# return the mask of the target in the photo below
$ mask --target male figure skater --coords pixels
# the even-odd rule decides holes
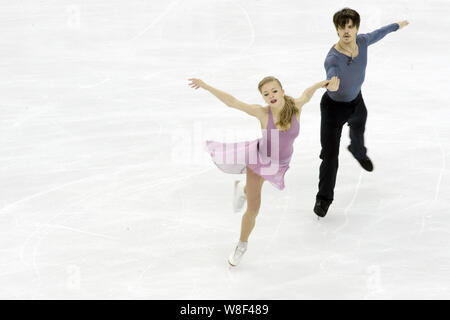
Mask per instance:
[[[356,11],[349,8],[344,8],[334,14],[333,21],[340,39],[329,51],[324,64],[328,80],[336,76],[338,80],[331,83],[322,97],[320,105],[321,109],[321,144],[322,148],[320,156],[322,162],[320,166],[319,185],[314,211],[319,217],[325,217],[329,207],[334,198],[334,190],[338,166],[338,159],[340,139],[343,125],[347,122],[350,128],[350,135],[351,143],[347,148],[364,169],[370,172],[374,169],[372,162],[367,155],[367,150],[364,144],[364,135],[367,112],[361,92],[361,87],[364,80],[367,61],[367,52],[368,46],[380,40],[387,34],[402,28],[409,24],[408,20],[388,25],[370,33],[357,35],[360,23],[360,16]]]

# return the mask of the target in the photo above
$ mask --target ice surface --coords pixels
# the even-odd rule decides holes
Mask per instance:
[[[48,1],[2,2],[0,13],[0,89],[0,298],[11,299],[400,299],[450,298],[450,184],[449,163],[450,140],[448,87],[450,43],[449,1],[262,1],[146,1],[142,0]],[[363,93],[368,110],[366,144],[376,167],[373,173],[364,172],[347,151],[348,127],[344,127],[335,200],[327,217],[317,222],[312,211],[317,190],[319,159],[320,90],[304,108],[291,166],[286,175],[286,190],[279,191],[266,182],[263,188],[261,209],[246,254],[239,268],[230,269],[225,260],[238,240],[241,216],[232,214],[231,196],[234,179],[245,175],[227,175],[217,169],[203,148],[204,140],[235,141],[255,139],[261,134],[257,120],[237,110],[230,109],[206,91],[190,89],[187,78],[196,77],[249,103],[263,103],[256,84],[267,75],[279,77],[287,94],[296,97],[310,84],[324,79],[323,60],[337,38],[331,19],[334,12],[345,6],[354,7],[361,15],[361,34],[407,18],[411,24],[371,46]]]

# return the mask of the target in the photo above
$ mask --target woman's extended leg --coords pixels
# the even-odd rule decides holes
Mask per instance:
[[[241,228],[240,241],[247,242],[249,236],[253,229],[255,224],[255,220],[260,208],[261,198],[261,191],[263,183],[265,180],[247,167],[246,170],[246,187],[247,205],[247,209],[242,218]]]

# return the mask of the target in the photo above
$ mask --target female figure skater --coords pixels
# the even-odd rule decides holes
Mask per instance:
[[[332,91],[338,89],[338,83],[336,78],[319,82],[306,89],[300,97],[296,99],[286,95],[279,80],[274,77],[266,77],[259,83],[258,88],[267,106],[263,106],[256,104],[247,104],[226,93],[212,87],[208,85],[199,79],[191,78],[189,84],[193,89],[203,88],[211,93],[228,106],[245,112],[250,115],[255,117],[260,121],[262,132],[262,137],[252,141],[245,141],[234,143],[224,143],[213,141],[206,141],[206,146],[214,162],[222,171],[232,174],[246,174],[246,184],[244,188],[239,183],[235,183],[235,194],[233,206],[237,212],[247,199],[247,209],[242,218],[240,240],[228,259],[230,266],[237,266],[247,249],[248,238],[254,227],[256,217],[260,209],[262,185],[266,180],[280,190],[284,189],[284,176],[289,167],[289,163],[293,152],[293,143],[299,132],[299,123],[302,106],[309,101],[317,89],[326,88]]]

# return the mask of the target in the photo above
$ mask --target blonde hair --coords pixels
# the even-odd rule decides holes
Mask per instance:
[[[291,96],[284,95],[285,103],[280,113],[279,121],[274,125],[281,127],[283,130],[288,128],[292,120],[292,116],[299,114],[299,108],[296,107],[294,100]],[[270,82],[275,81],[279,84],[280,88],[283,89],[280,81],[276,78],[272,76],[269,76],[262,79],[258,85],[258,89],[262,94],[261,87]]]

